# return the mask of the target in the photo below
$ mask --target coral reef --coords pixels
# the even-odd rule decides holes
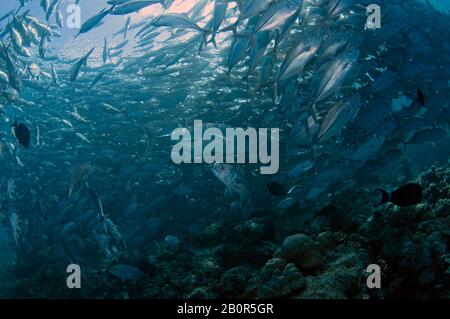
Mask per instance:
[[[421,185],[424,194],[422,203],[411,207],[401,208],[389,203],[379,206],[374,205],[372,192],[356,187],[335,197],[336,208],[325,214],[316,213],[320,207],[310,205],[298,206],[283,215],[276,211],[257,212],[247,219],[228,217],[219,218],[201,229],[182,238],[169,238],[177,245],[167,245],[167,239],[146,244],[140,253],[121,258],[120,263],[135,265],[148,276],[134,283],[120,281],[107,273],[111,263],[105,262],[103,267],[87,263],[85,277],[86,286],[81,292],[73,292],[58,287],[56,280],[65,280],[53,276],[61,261],[46,259],[45,251],[34,254],[34,263],[25,257],[30,255],[25,251],[21,251],[15,271],[19,273],[26,273],[39,263],[46,263],[47,267],[38,273],[39,281],[47,280],[48,291],[37,289],[31,278],[23,277],[2,296],[54,296],[86,298],[93,295],[109,298],[178,298],[201,299],[228,298],[299,298],[303,299],[320,298],[334,299],[353,298],[450,298],[450,254],[449,250],[450,228],[450,169],[446,167],[438,168],[433,167],[413,180]],[[368,289],[366,283],[368,274],[366,270],[369,264],[378,264],[382,270],[382,289]],[[282,216],[278,221],[272,216]]]

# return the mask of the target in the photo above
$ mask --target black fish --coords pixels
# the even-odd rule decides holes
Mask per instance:
[[[317,214],[317,215],[322,216],[330,216],[336,214],[337,210],[337,207],[333,204],[329,204],[321,209]]]
[[[286,189],[280,184],[276,182],[270,182],[272,183],[268,184],[267,189],[273,196],[285,196],[287,193]]]
[[[417,90],[417,100],[420,105],[423,106],[425,105],[425,96],[423,91],[419,88]]]
[[[415,183],[411,183],[401,187],[390,194],[382,189],[378,189],[376,190],[382,193],[382,199],[380,205],[385,203],[390,202],[397,206],[404,207],[412,206],[418,204],[422,201],[423,192],[421,186]]]
[[[17,124],[16,121],[13,125],[15,135],[18,141],[23,147],[28,148],[30,145],[30,131],[26,125],[22,124],[23,123]]]

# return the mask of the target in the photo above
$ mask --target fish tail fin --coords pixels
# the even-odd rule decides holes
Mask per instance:
[[[329,36],[331,35],[330,25],[329,27],[329,24],[325,21],[331,16],[327,15],[327,19],[323,20],[324,21],[319,22],[319,24],[325,31],[328,37]]]
[[[217,35],[216,33],[212,33],[211,38],[207,43],[207,44],[212,43],[215,49],[217,49],[216,35]]]
[[[233,32],[233,36],[235,36],[237,33],[237,28],[239,23],[240,22],[236,21],[237,22],[231,25],[221,29],[220,32],[226,32],[231,31]]]
[[[380,189],[376,189],[376,191],[380,192],[382,194],[382,198],[380,203],[377,205],[379,206],[384,204],[390,201],[390,198],[389,193],[384,190]]]
[[[17,9],[15,13],[13,13],[14,16],[17,15],[24,6],[24,4],[21,4],[18,9]]]
[[[213,33],[211,30],[202,30],[202,39],[204,44],[207,45],[209,42],[207,38],[209,38],[207,37]]]

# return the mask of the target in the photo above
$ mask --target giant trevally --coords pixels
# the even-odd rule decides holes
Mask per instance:
[[[195,297],[209,292],[195,287],[217,287],[213,291],[222,297],[224,280],[177,285],[176,289],[165,289],[172,283],[160,279],[179,265],[165,262],[169,258],[196,253],[215,269],[214,278],[223,278],[223,271],[241,265],[230,250],[233,234],[239,234],[246,248],[263,254],[248,261],[257,268],[273,255],[274,244],[288,232],[304,231],[319,241],[324,231],[360,234],[361,229],[377,227],[393,208],[384,206],[382,216],[370,214],[367,190],[373,182],[385,189],[412,181],[422,168],[445,159],[450,107],[449,100],[450,48],[447,39],[450,23],[447,15],[419,1],[383,1],[390,6],[383,14],[381,31],[365,28],[368,1],[342,0],[185,0],[153,2],[130,0],[105,0],[106,8],[123,16],[106,16],[96,25],[96,18],[83,25],[84,39],[73,39],[73,33],[62,30],[62,20],[58,13],[71,3],[82,4],[82,16],[89,19],[89,1],[16,0],[14,11],[0,19],[0,116],[7,131],[14,115],[27,119],[33,149],[25,151],[11,134],[0,134],[1,182],[5,186],[0,219],[9,230],[23,226],[13,237],[20,245],[16,264],[23,268],[28,260],[45,260],[51,263],[33,263],[33,280],[25,279],[29,291],[39,291],[44,298],[52,291],[60,291],[54,282],[39,279],[54,262],[79,260],[105,272],[103,278],[108,281],[108,263],[120,261],[140,267],[144,273],[152,273],[152,288],[147,290],[147,281],[135,289],[126,289],[113,296],[140,298],[144,287],[144,296]],[[171,133],[174,128],[185,127],[200,117],[212,124],[207,128],[252,127],[276,127],[280,129],[280,173],[271,177],[260,176],[253,165],[243,167],[225,163],[215,163],[212,174],[201,165],[175,165],[170,157]],[[268,196],[265,185],[275,179],[282,185],[298,184],[295,194],[270,187],[270,194],[283,196],[281,203]],[[93,163],[74,178],[72,188],[64,177],[74,164],[87,161]],[[228,214],[249,208],[249,198],[262,206],[252,219]],[[116,277],[128,280],[144,277],[139,270],[118,266]],[[431,173],[438,191],[446,169],[435,168]],[[223,185],[234,197],[231,204],[214,192]],[[23,222],[11,218],[15,227],[9,227],[6,213],[11,206]],[[86,286],[83,296],[104,297],[98,290]],[[316,220],[312,213],[329,204],[331,208]],[[44,204],[48,219],[32,205],[39,200]],[[86,55],[90,41],[104,50]],[[100,184],[106,201],[89,191]],[[159,15],[179,18],[158,25]],[[200,40],[206,48],[199,54],[193,54]],[[438,274],[441,270],[428,263],[425,270]],[[68,187],[72,189],[71,199],[61,197]],[[10,277],[8,267],[2,270],[14,285],[14,272]],[[437,150],[422,157],[431,147],[425,143],[435,144]],[[203,184],[212,184],[217,182],[210,192],[204,191]],[[111,25],[101,30],[97,26],[108,19]],[[389,292],[394,296],[406,293],[395,288]],[[206,46],[205,40],[214,43],[217,37],[218,47]],[[7,294],[14,297],[22,290],[12,289]],[[234,148],[237,153],[244,149],[242,142]],[[104,216],[107,211],[120,227]],[[119,252],[126,238],[129,248]],[[293,218],[297,222],[290,227],[284,224]],[[229,24],[233,33],[220,31]],[[407,152],[400,146],[414,143]],[[348,205],[355,198],[363,205]],[[85,172],[101,168],[99,175]],[[422,238],[429,238],[430,232],[424,229]],[[201,134],[187,145],[202,140]],[[186,277],[186,269],[181,269],[180,278]],[[114,34],[121,36],[117,42],[111,40]],[[289,208],[289,216],[278,216]],[[420,288],[424,293],[433,283]],[[308,48],[308,43],[316,41],[314,48]],[[252,149],[250,140],[244,153]],[[412,273],[413,282],[421,274]],[[193,236],[182,236],[187,229]],[[210,237],[211,242],[197,240]],[[422,184],[428,179],[416,178]],[[182,245],[175,239],[183,237]]]
[[[249,205],[251,201],[251,194],[248,182],[242,169],[233,166],[228,164],[219,164],[217,163],[213,165],[212,170],[213,174],[227,187],[225,192],[227,195],[233,192],[239,195],[242,207]]]
[[[183,56],[185,55],[188,50],[189,49],[183,49],[174,56],[173,56],[171,60],[168,61],[164,67],[165,68],[167,68],[178,63]]]
[[[331,95],[335,93],[340,89],[353,67],[357,61],[359,56],[359,50],[352,50],[346,51],[341,54],[333,61],[325,72],[317,89],[317,96],[315,100],[315,104],[323,100]]]
[[[88,59],[94,50],[96,48],[93,48],[89,51],[74,64],[70,72],[70,80],[71,82],[75,82],[77,79],[81,70],[81,68],[86,66],[87,62]]]
[[[27,15],[23,18],[28,21],[28,25],[29,29],[31,27],[35,28],[39,35],[42,36],[44,35],[49,36],[53,35],[54,31],[49,25],[42,22],[38,19],[34,17]]]
[[[235,38],[231,49],[229,54],[228,61],[228,73],[230,74],[234,67],[244,58],[246,53],[249,48],[251,41],[248,37],[238,37],[236,38]]]
[[[295,13],[286,20],[282,28],[277,29],[277,35],[274,48],[275,52],[277,50],[281,42],[289,35],[295,24],[298,18],[301,11],[302,6],[299,3],[299,8],[296,13]]]
[[[342,156],[352,161],[365,162],[369,159],[374,157],[376,153],[380,150],[386,139],[384,136],[375,136],[371,137],[361,145],[358,146],[355,150],[348,154]]]
[[[146,7],[156,4],[161,4],[161,0],[144,0],[140,1],[132,1],[126,2],[116,6],[113,6],[109,13],[112,15],[126,15],[132,13],[137,12]]]
[[[13,26],[9,25],[10,35],[11,39],[16,47],[21,47],[23,43],[23,40],[21,35]]]
[[[303,174],[304,174],[313,168],[315,163],[313,160],[306,160],[299,163],[291,169],[288,173],[290,177],[298,178],[299,177]]]
[[[87,182],[89,176],[92,172],[93,170],[92,165],[88,162],[87,162],[79,164],[72,169],[71,174],[69,188],[68,193],[68,197],[70,197],[74,190],[74,189],[79,187],[83,185]]]
[[[53,64],[51,64],[51,76],[53,83],[57,85],[58,83],[58,75],[56,69],[55,69]]]
[[[276,61],[276,55],[274,52],[270,52],[265,55],[263,61],[261,65],[260,75],[259,82],[259,86],[262,87],[268,84],[270,81],[272,74],[274,65]]]
[[[293,16],[297,14],[301,4],[299,5],[294,4],[289,0],[282,0],[271,5],[262,15],[258,23],[255,28],[255,32],[268,31],[277,30],[284,26],[287,21]]]
[[[75,37],[77,37],[81,34],[85,33],[91,30],[96,27],[98,27],[104,18],[104,17],[110,13],[110,10],[108,10],[104,9],[94,16],[90,18],[85,22],[83,24],[80,29],[78,33]]]
[[[18,67],[17,67],[16,63],[12,59],[10,54],[9,54],[7,50],[3,55],[6,66],[6,70],[8,75],[9,81],[10,86],[11,84],[11,88],[15,89],[18,92],[20,92],[22,84],[21,76],[20,76]]]
[[[212,42],[215,47],[217,47],[216,40],[217,33],[220,27],[225,19],[227,12],[228,5],[228,1],[226,0],[215,0],[214,3],[214,8],[212,22],[211,33],[212,33],[211,37],[210,42]]]
[[[248,73],[247,77],[249,77],[254,70],[259,66],[264,58],[264,55],[270,42],[272,41],[272,37],[270,32],[266,31],[264,32],[260,32],[255,35],[256,39],[252,40],[250,49]]]
[[[63,26],[63,17],[60,10],[60,6],[61,2],[58,2],[58,3],[55,9],[55,14],[54,12],[56,22],[59,28],[62,28]]]
[[[103,77],[106,73],[109,73],[106,71],[102,72],[101,72],[95,76],[91,83],[89,87],[89,89],[92,89]]]
[[[19,224],[19,218],[12,207],[9,207],[7,214],[8,225],[9,225],[14,244],[19,247],[19,243],[21,228]]]
[[[336,17],[341,14],[345,12],[354,5],[354,0],[330,0],[326,5],[326,6],[328,13],[328,17]]]
[[[404,143],[405,145],[410,144],[421,144],[429,142],[434,144],[441,140],[447,136],[447,132],[446,130],[442,128],[436,127],[437,128],[432,128],[420,130],[411,134],[413,135],[405,142]]]
[[[125,40],[121,42],[115,46],[110,48],[110,50],[118,50],[123,48],[127,45],[129,41],[127,40]]]
[[[319,66],[327,62],[335,57],[344,50],[346,46],[349,42],[352,37],[352,34],[348,32],[337,32],[327,37],[322,44],[321,48],[318,53],[319,56],[315,64]]]

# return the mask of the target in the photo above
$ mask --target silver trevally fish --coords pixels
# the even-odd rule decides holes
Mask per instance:
[[[168,13],[160,16],[153,20],[152,25],[160,27],[170,27],[175,28],[190,29],[195,30],[201,32],[205,34],[209,34],[212,32],[209,30],[207,30],[200,27],[192,20],[184,14],[174,13]]]
[[[356,97],[346,102],[341,101],[337,103],[334,107],[330,109],[327,115],[322,123],[319,134],[317,140],[319,142],[323,142],[340,133],[343,127],[347,125],[352,119],[356,117],[359,109],[360,100],[361,100],[360,96],[356,96]]]
[[[285,0],[277,2],[272,5],[264,12],[255,28],[255,32],[268,31],[275,30],[280,28],[293,16],[297,13],[301,5],[295,5],[289,0]]]
[[[109,10],[104,9],[94,16],[88,19],[81,27],[78,34],[74,37],[78,37],[81,34],[85,33],[100,25],[105,16],[111,11]]]
[[[321,44],[321,39],[316,37],[305,41],[302,41],[296,46],[291,49],[286,56],[285,60],[284,60],[280,69],[280,73],[278,77],[278,81],[281,81],[290,77],[296,74],[302,76],[303,71],[306,65],[310,62],[317,52]]]
[[[239,25],[242,21],[252,17],[256,16],[266,10],[274,0],[250,0],[245,2],[245,6],[237,20],[234,25],[235,26]]]
[[[247,206],[251,201],[251,194],[248,182],[243,171],[229,164],[219,164],[217,163],[213,165],[212,170],[213,174],[227,187],[225,192],[228,196],[231,193],[235,193],[239,195],[242,206]]]
[[[94,50],[96,48],[93,48],[88,52],[74,64],[71,70],[70,75],[70,80],[71,82],[75,82],[76,81],[83,66],[86,66],[87,62],[88,59]]]
[[[214,3],[214,9],[212,23],[211,32],[212,30],[212,35],[210,41],[210,43],[211,41],[216,48],[217,46],[215,38],[220,27],[225,19],[227,12],[228,5],[228,1],[226,0],[215,0]]]
[[[110,12],[111,15],[126,15],[132,13],[137,12],[146,7],[156,4],[161,4],[161,0],[147,0],[143,1],[134,1],[126,2],[117,6],[113,7]]]

